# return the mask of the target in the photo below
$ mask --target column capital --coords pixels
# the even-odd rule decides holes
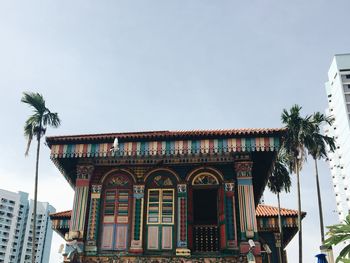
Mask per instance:
[[[94,166],[89,164],[88,165],[84,164],[85,165],[77,165],[76,169],[77,175],[77,179],[90,179],[92,175],[94,170]]]
[[[186,193],[187,191],[187,185],[185,184],[178,184],[177,187],[178,193]]]
[[[239,177],[250,177],[252,173],[253,162],[251,161],[246,160],[244,161],[237,161],[234,163],[234,167],[237,175]]]
[[[91,192],[94,193],[99,194],[101,193],[102,185],[97,184],[93,184],[91,187]]]
[[[224,185],[225,192],[234,192],[235,183],[233,182],[225,182]]]
[[[144,191],[145,185],[134,185],[133,188],[133,192],[134,198],[139,199],[144,198]]]

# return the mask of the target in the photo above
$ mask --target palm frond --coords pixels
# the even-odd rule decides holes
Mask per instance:
[[[350,240],[350,213],[346,218],[342,224],[337,224],[330,226],[327,227],[329,230],[327,234],[328,238],[323,242],[327,246],[332,246],[337,245],[344,242],[345,241]],[[338,257],[337,256],[336,262],[346,262],[346,258],[350,258],[350,244],[346,246],[340,251],[340,253]]]
[[[24,134],[27,139],[27,145],[25,155],[29,155],[28,154],[33,137],[41,138],[45,134],[47,125],[56,128],[60,125],[60,120],[57,113],[52,113],[49,109],[45,107],[45,101],[42,95],[38,93],[28,92],[24,92],[21,101],[26,104],[33,108],[34,113],[26,120],[24,130]]]
[[[36,112],[42,115],[45,111],[46,107],[45,106],[45,101],[42,95],[38,93],[30,92],[23,92],[23,96],[22,97],[21,102],[28,104],[29,106],[34,108]]]
[[[25,156],[28,156],[29,151],[31,143],[33,136],[33,128],[32,123],[27,120],[24,127],[24,132],[25,136],[27,139],[27,143],[25,152]]]
[[[321,134],[321,126],[324,124],[332,125],[333,121],[333,117],[327,117],[323,114],[317,112],[312,115],[312,119],[311,117],[307,135],[305,139],[305,146],[308,150],[309,154],[315,159],[326,158],[328,154],[327,151],[327,147],[329,147],[329,150],[333,152],[336,148],[334,138]]]
[[[43,126],[45,126],[46,127],[47,125],[52,127],[57,128],[59,126],[61,122],[59,116],[58,118],[58,113],[51,113],[48,109],[47,111],[43,116]]]
[[[271,174],[268,179],[267,185],[271,192],[275,194],[281,193],[281,191],[289,192],[290,191],[291,183],[290,175],[286,166],[286,163],[288,163],[288,157],[286,152],[284,148],[281,148],[277,155],[273,170]]]

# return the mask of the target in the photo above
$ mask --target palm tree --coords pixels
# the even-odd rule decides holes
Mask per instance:
[[[350,213],[346,218],[343,224],[337,224],[330,226],[326,227],[330,230],[327,234],[328,238],[324,241],[324,245],[331,247],[333,245],[337,245],[341,243],[346,241],[350,241]],[[336,263],[341,262],[339,261],[346,263],[350,263],[350,244],[348,244],[340,251],[339,255],[336,260]]]
[[[287,158],[286,153],[284,148],[281,148],[277,156],[275,163],[274,168],[270,176],[269,176],[267,185],[271,192],[277,195],[278,205],[278,215],[279,229],[281,241],[281,245],[279,248],[279,263],[283,263],[283,257],[282,253],[283,249],[283,232],[281,216],[280,207],[280,194],[284,189],[285,193],[290,191],[291,181],[290,177],[289,172],[285,165]]]
[[[327,146],[329,147],[330,151],[334,152],[335,148],[335,141],[333,137],[329,137],[321,134],[320,132],[320,128],[322,124],[327,124],[331,126],[334,120],[332,117],[327,117],[319,112],[313,114],[311,121],[312,125],[311,127],[312,129],[308,137],[305,141],[305,145],[308,150],[309,154],[311,155],[314,160],[317,191],[318,204],[319,208],[320,231],[321,235],[321,242],[324,243],[324,229],[322,207],[322,203],[320,191],[318,171],[317,160],[323,158],[327,158]]]
[[[299,248],[299,263],[302,263],[302,235],[301,212],[301,205],[300,182],[300,172],[306,155],[305,152],[305,141],[311,128],[310,115],[303,118],[300,115],[301,107],[298,105],[293,105],[289,112],[285,109],[283,110],[281,118],[284,125],[286,129],[286,133],[284,138],[282,147],[284,147],[286,152],[287,156],[289,156],[288,164],[290,171],[297,175],[297,187],[298,209]]]
[[[42,95],[38,93],[24,92],[21,101],[26,104],[33,109],[33,113],[26,121],[24,127],[24,134],[28,141],[26,150],[25,155],[27,156],[29,151],[31,142],[34,137],[37,139],[36,164],[35,173],[34,200],[33,217],[33,227],[32,231],[33,235],[32,240],[32,262],[35,263],[35,254],[36,232],[36,223],[37,201],[38,172],[39,161],[40,143],[41,137],[45,134],[47,125],[56,128],[60,125],[60,120],[57,113],[52,113],[45,105],[45,101]]]

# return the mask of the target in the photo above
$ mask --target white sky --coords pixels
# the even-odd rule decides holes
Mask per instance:
[[[281,127],[280,115],[283,108],[287,108],[296,103],[302,105],[305,113],[324,110],[327,102],[324,87],[332,57],[335,53],[350,52],[349,19],[350,2],[346,0],[305,0],[285,1],[279,0],[215,1],[203,0],[93,1],[89,0],[79,1],[12,1],[0,0],[0,86],[1,92],[0,115],[2,122],[0,133],[0,188],[15,191],[19,190],[33,193],[35,147],[33,147],[29,158],[24,158],[25,142],[23,135],[23,125],[31,110],[19,102],[23,91],[37,91],[43,94],[50,109],[59,112],[63,125],[57,130],[48,130],[47,135],[79,134],[89,133],[154,130],[210,129],[256,127]],[[58,211],[72,208],[73,192],[55,166],[50,162],[48,148],[43,146],[40,163],[39,200],[50,202]],[[318,253],[319,233],[315,185],[312,167],[307,165],[302,175],[303,210],[309,213],[304,221],[304,262],[316,262],[314,255]],[[336,223],[335,202],[327,164],[322,162],[320,172],[326,225]],[[294,186],[291,194],[282,196],[283,207],[297,208]],[[50,263],[58,262],[57,249],[63,240],[54,235]],[[290,262],[297,257],[297,237],[288,247]],[[275,204],[275,198],[270,194],[265,194],[266,203]]]

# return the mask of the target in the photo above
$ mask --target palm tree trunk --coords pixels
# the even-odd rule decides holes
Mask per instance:
[[[33,218],[32,239],[32,263],[35,263],[35,259],[36,251],[35,252],[36,244],[36,225],[37,205],[37,195],[38,179],[38,175],[39,159],[40,147],[41,131],[41,127],[40,125],[40,130],[38,135],[37,136],[37,144],[36,163],[35,178],[34,195],[34,199]]]
[[[299,263],[302,263],[302,232],[301,213],[301,201],[300,184],[299,165],[299,163],[298,165],[299,160],[297,160],[296,165],[297,182],[297,186],[298,210],[298,227],[299,233],[298,231],[299,243]]]
[[[319,181],[318,170],[317,161],[314,157],[315,169],[316,180],[317,192],[318,201],[319,213],[320,226],[321,240],[321,245],[323,244],[324,240],[324,229],[323,218],[322,203],[320,189]]]
[[[283,248],[283,235],[282,224],[280,208],[280,196],[278,192],[277,191],[278,207],[278,221],[279,227],[280,239],[279,256],[279,262],[282,263],[283,263],[283,252],[282,254]]]

